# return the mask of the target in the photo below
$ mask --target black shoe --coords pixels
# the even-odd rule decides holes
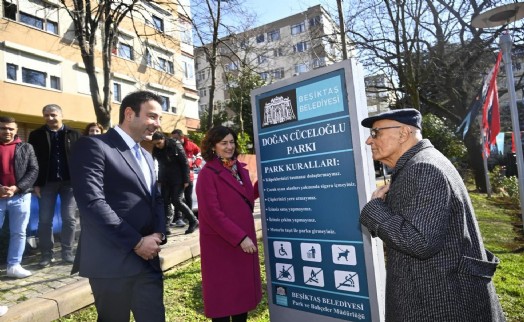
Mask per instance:
[[[53,257],[50,255],[46,255],[42,256],[40,263],[39,261],[39,266],[43,268],[48,266],[55,261]]]
[[[192,233],[198,228],[199,224],[198,220],[196,220],[191,224],[190,224],[188,228],[185,232],[185,234],[190,234]]]
[[[70,254],[62,254],[62,260],[67,263],[71,264],[74,263],[74,257],[75,259],[74,255]]]

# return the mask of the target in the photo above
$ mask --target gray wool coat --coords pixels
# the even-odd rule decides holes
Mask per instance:
[[[386,312],[386,321],[418,322],[425,321],[465,322],[500,321],[505,320],[492,280],[493,275],[499,262],[493,254],[485,250],[469,196],[461,177],[448,159],[437,150],[426,139],[419,142],[399,159],[393,172],[390,188],[385,201],[377,198],[366,204],[361,213],[360,221],[370,231],[371,235],[380,237],[387,247]]]

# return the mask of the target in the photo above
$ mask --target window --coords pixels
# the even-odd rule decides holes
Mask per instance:
[[[298,74],[306,72],[310,69],[309,68],[308,64],[307,64],[301,63],[303,64],[296,64],[295,67],[295,73]]]
[[[189,63],[191,62],[183,61],[183,65],[184,77],[188,79],[193,79],[194,77],[194,71],[193,64]]]
[[[259,55],[257,58],[258,64],[266,63],[267,61],[267,57],[264,55]]]
[[[7,63],[6,65],[7,75],[7,79],[15,81],[17,80],[17,74],[18,66],[14,64]]]
[[[318,57],[320,58],[315,58],[313,61],[313,68],[315,68],[322,67],[326,65],[325,61],[325,57]]]
[[[146,61],[148,66],[157,70],[167,72],[165,73],[174,74],[174,64],[171,58],[159,51],[149,47],[146,51]]]
[[[114,82],[113,85],[113,101],[117,102],[121,102],[122,96],[121,84]]]
[[[302,33],[305,31],[305,22],[302,22],[302,23],[294,25],[291,26],[291,34],[293,35],[297,34]]]
[[[231,62],[225,66],[226,71],[237,70],[238,70],[238,64],[235,62]]]
[[[20,11],[16,3],[13,3],[3,0],[4,12],[4,17],[13,20],[17,20],[22,23],[47,32],[55,34],[58,34],[58,11],[57,7],[51,5],[37,0],[31,1],[28,3],[24,2]]]
[[[315,16],[309,19],[309,26],[312,27],[318,25],[320,25],[322,23],[322,19],[320,15],[316,16]]]
[[[280,30],[274,30],[267,33],[267,38],[268,42],[276,41],[280,39]]]
[[[17,7],[16,4],[11,3],[7,1],[3,1],[4,11],[4,17],[12,20],[16,20]]]
[[[197,73],[197,81],[202,81],[206,79],[206,70],[202,70]]]
[[[46,87],[46,73],[22,67],[22,82],[43,87]]]
[[[133,60],[133,50],[132,46],[121,42],[119,42],[117,48],[117,55],[122,58],[126,59]]]
[[[268,76],[268,72],[261,72],[260,74],[259,72],[259,77],[260,75],[261,79],[265,81],[266,79],[267,81]]]
[[[208,105],[206,104],[202,104],[199,106],[200,112],[204,112],[207,111]]]
[[[188,44],[192,44],[192,27],[190,23],[185,21],[181,21],[180,26],[180,36],[182,43]]]
[[[271,71],[271,76],[275,79],[280,79],[284,78],[284,68],[280,68]]]
[[[275,57],[279,57],[284,55],[284,49],[281,47],[275,49],[274,48],[273,53]]]
[[[41,19],[39,18],[23,12],[20,12],[19,16],[20,18],[20,22],[43,30],[44,23],[43,19]]]
[[[200,97],[204,97],[207,96],[207,89],[205,88],[201,88],[203,89],[199,89],[199,95]]]
[[[158,17],[154,15],[152,15],[152,21],[154,28],[158,30],[159,31],[164,32],[164,23],[163,19]]]
[[[303,52],[307,50],[309,46],[308,42],[306,41],[302,41],[304,42],[300,42],[295,45],[294,46],[293,48],[295,53],[298,52]]]
[[[50,89],[61,90],[62,85],[60,76],[62,73],[61,60],[55,60],[54,55],[48,55],[43,52],[36,52],[26,51],[21,48],[14,48],[8,43],[3,45],[9,50],[4,51],[3,58],[5,62],[5,73],[4,80],[11,82],[15,82],[18,84],[25,84]]]
[[[56,76],[50,76],[50,87],[54,89],[59,90],[61,89],[60,82],[60,78]]]
[[[260,34],[256,36],[256,41],[257,43],[261,43],[264,42],[264,34]]]
[[[161,99],[162,97],[162,102],[161,107],[162,105],[162,110],[165,112],[169,112],[170,110],[170,99],[169,97],[160,95]]]

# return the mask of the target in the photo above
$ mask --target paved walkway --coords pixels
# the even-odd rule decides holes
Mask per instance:
[[[93,303],[93,299],[87,279],[77,275],[69,275],[72,265],[61,262],[59,250],[55,250],[55,263],[46,268],[39,268],[38,263],[40,256],[36,250],[25,256],[22,263],[23,267],[31,271],[33,275],[24,279],[13,279],[5,277],[6,269],[5,262],[0,268],[0,305],[7,305],[9,309],[8,313],[0,318],[0,321],[36,321],[41,322],[52,321],[78,310]],[[184,235],[185,228],[174,228],[172,235],[168,236],[168,242],[163,246],[160,254],[163,271],[167,270],[200,255],[198,239],[198,229],[194,234]],[[259,203],[257,202],[255,208],[255,219],[257,230],[261,235],[261,229]]]

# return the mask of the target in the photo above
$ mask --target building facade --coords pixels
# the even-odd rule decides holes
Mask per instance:
[[[43,125],[42,106],[53,103],[63,107],[64,123],[82,130],[86,124],[96,121],[88,78],[75,35],[73,21],[62,3],[56,0],[3,0],[0,4],[0,114],[15,117],[20,126],[19,133],[24,140],[31,130]],[[173,4],[160,6],[148,1],[136,1],[132,19],[128,18],[123,20],[115,37],[112,55],[112,69],[110,86],[112,111],[111,120],[113,125],[118,124],[118,111],[121,101],[128,93],[138,90],[151,90],[164,98],[162,129],[167,132],[175,128],[193,130],[199,128],[198,99],[195,81],[194,62],[189,6],[189,0],[185,0],[180,6]],[[97,41],[96,66],[96,75],[101,91],[103,86],[101,41]]]
[[[235,85],[229,76],[238,74],[243,69],[248,68],[257,74],[268,84],[337,62],[342,60],[341,43],[337,25],[321,5],[316,5],[302,12],[222,39],[218,49],[218,61],[216,71],[216,89],[214,95],[215,104],[228,101],[228,88]],[[210,67],[206,57],[206,48],[200,47],[195,49],[197,88],[200,96],[199,105],[200,112],[206,110],[209,104],[210,74]],[[349,56],[352,56],[352,46],[348,43]]]
[[[228,88],[237,85],[229,80],[246,68],[256,73],[268,84],[295,76],[305,72],[341,61],[343,56],[339,28],[337,24],[321,5],[316,5],[302,12],[222,39],[218,49],[218,61],[216,71],[216,87],[214,95],[215,108],[223,108],[229,99]],[[388,110],[394,99],[392,92],[387,87],[388,82],[382,74],[365,78],[369,114],[374,114]],[[206,47],[199,47],[195,49],[197,87],[199,94],[199,110],[202,112],[208,109],[211,79],[210,65],[206,58]],[[347,40],[348,57],[353,57],[354,49],[351,42]]]

